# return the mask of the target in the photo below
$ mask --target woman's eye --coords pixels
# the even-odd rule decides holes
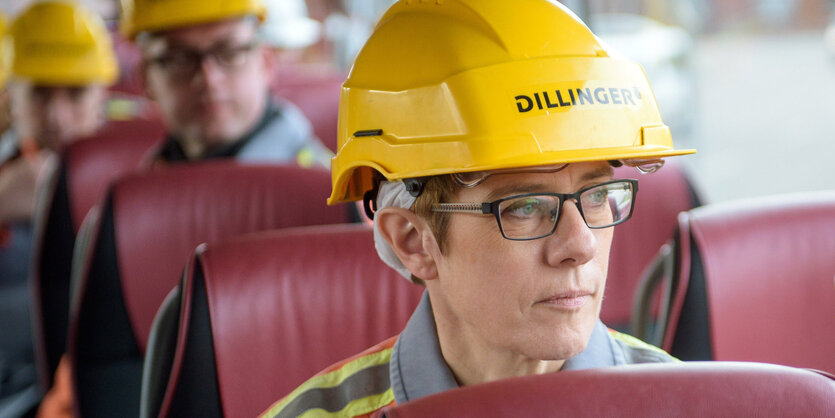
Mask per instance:
[[[541,202],[537,199],[521,199],[521,200],[512,202],[503,213],[504,214],[519,217],[530,217],[540,212],[541,208]]]
[[[599,189],[593,190],[583,194],[582,199],[584,205],[591,205],[593,206],[600,205],[606,202],[608,197],[608,192],[604,187]]]

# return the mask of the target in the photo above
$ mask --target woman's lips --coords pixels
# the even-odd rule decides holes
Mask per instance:
[[[577,291],[573,291],[565,292],[545,298],[537,302],[537,304],[543,304],[552,307],[562,309],[568,309],[570,310],[582,308],[587,302],[591,298],[592,292],[579,290]]]

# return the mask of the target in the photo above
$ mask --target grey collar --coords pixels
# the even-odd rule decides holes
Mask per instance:
[[[424,292],[420,302],[397,341],[393,349],[389,367],[390,379],[396,403],[401,404],[405,402],[455,388],[459,386],[443,358],[440,348],[432,310],[428,292]],[[622,353],[614,349],[605,325],[598,320],[586,349],[578,355],[567,360],[564,364],[562,370],[590,369],[625,364]]]
[[[440,348],[432,310],[428,292],[425,291],[418,306],[394,346],[390,363],[390,377],[396,403],[401,404],[405,402],[458,387],[456,380],[444,360]]]

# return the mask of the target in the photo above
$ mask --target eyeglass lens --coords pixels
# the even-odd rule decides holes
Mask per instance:
[[[556,196],[543,194],[512,197],[499,203],[500,224],[504,236],[511,239],[533,239],[551,234],[554,230],[558,221],[560,210],[560,198]],[[630,183],[612,183],[595,186],[584,191],[579,196],[579,208],[587,225],[591,228],[603,228],[617,224],[629,217],[632,206],[633,191]]]
[[[218,47],[203,51],[184,49],[172,50],[161,56],[156,60],[168,73],[175,77],[188,76],[193,75],[206,57],[210,57],[223,68],[229,69],[241,66],[245,63],[254,47],[255,43],[248,43],[243,45]]]

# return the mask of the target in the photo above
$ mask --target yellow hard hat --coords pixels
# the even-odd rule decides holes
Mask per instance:
[[[120,29],[125,36],[132,39],[139,33],[147,31],[152,32],[168,30],[185,26],[222,20],[238,16],[251,15],[257,16],[261,21],[265,17],[266,9],[261,0],[121,0],[122,10],[121,14]]]
[[[12,75],[29,81],[36,84],[51,85],[70,85],[79,86],[97,83],[107,85],[112,84],[118,76],[118,68],[110,37],[102,18],[78,3],[63,1],[45,1],[32,4],[17,17],[11,25],[10,32],[13,42],[14,55],[11,69]]]
[[[338,129],[338,151],[331,164],[333,188],[329,203],[359,200],[374,186],[376,171],[389,180],[453,173],[602,160],[650,159],[692,153],[696,150],[674,150],[669,129],[662,122],[655,99],[641,66],[613,56],[572,12],[554,0],[401,0],[388,10],[358,56],[341,92]]]

